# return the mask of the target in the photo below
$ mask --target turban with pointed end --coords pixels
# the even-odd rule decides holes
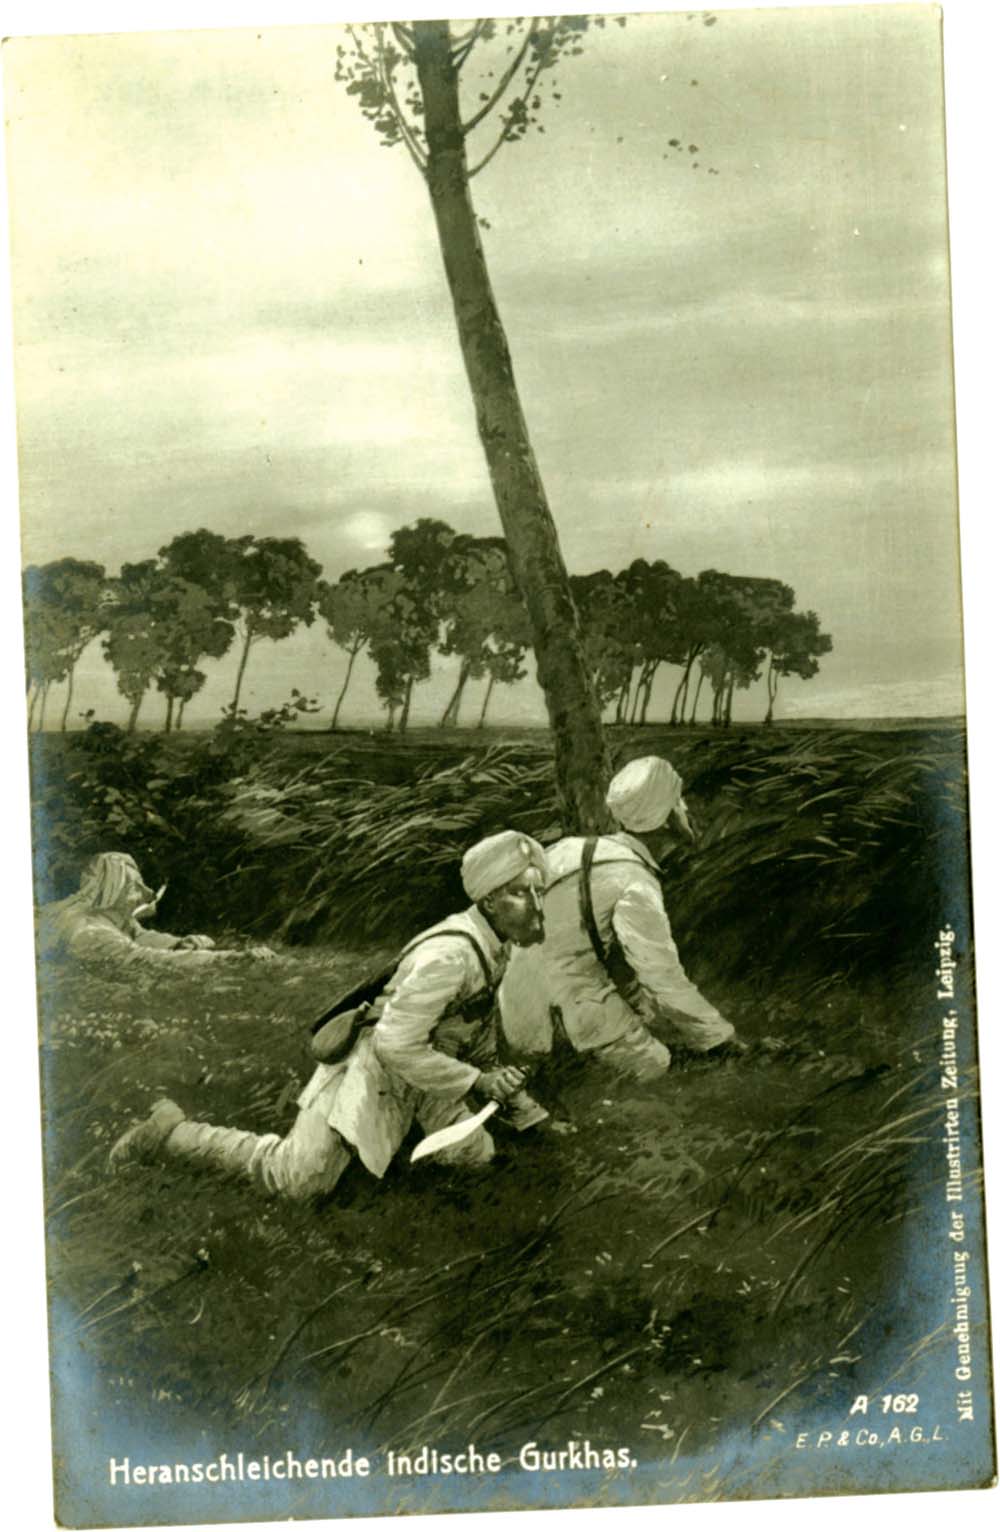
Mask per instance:
[[[539,843],[523,833],[509,830],[488,837],[473,845],[464,855],[461,865],[462,882],[468,899],[476,903],[518,877],[528,868],[536,868],[544,877],[546,870],[545,853]]]
[[[606,796],[607,806],[614,817],[625,829],[640,833],[651,831],[664,825],[674,811],[686,827],[687,815],[682,793],[683,785],[681,777],[666,758],[647,756],[632,761],[622,768],[611,781]]]

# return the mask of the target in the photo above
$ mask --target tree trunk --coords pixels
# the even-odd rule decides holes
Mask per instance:
[[[688,653],[682,678],[675,701],[680,703],[678,715],[672,717],[671,721],[683,724],[687,704],[691,671],[694,661],[700,652],[701,645],[692,645]]]
[[[187,704],[187,698],[183,698],[180,702],[174,724],[174,731],[176,732],[182,729],[184,711]]]
[[[640,704],[643,693],[648,665],[648,661],[641,665],[636,684],[629,721],[630,725],[635,725],[638,719]]]
[[[237,713],[244,676],[253,635],[252,630],[248,628],[238,668],[235,690],[231,708],[234,719]]]
[[[36,732],[40,733],[44,732],[45,722],[45,714],[49,690],[51,683],[45,680],[41,687],[41,701]]]
[[[67,693],[61,720],[61,732],[66,732],[67,728],[67,722],[73,695],[75,671],[75,662],[69,666],[67,681]]]
[[[28,715],[28,729],[29,735],[32,730],[34,722],[35,711],[38,703],[41,689],[38,683],[32,683],[30,694],[30,699]]]
[[[677,723],[684,725],[689,692],[690,677],[693,660],[689,657],[682,679]]]
[[[467,662],[462,662],[457,684],[444,712],[438,726],[443,728],[448,725],[457,725],[461,700],[470,672],[470,668]]]
[[[412,693],[414,680],[412,676],[407,679],[403,703],[399,721],[398,732],[401,735],[405,733],[407,729],[409,718]]]
[[[651,698],[652,687],[656,672],[659,667],[660,661],[654,661],[648,666],[644,686],[644,692],[640,720],[641,725],[645,725],[647,720],[647,714]]]
[[[167,698],[164,729],[163,732],[168,735],[171,732],[173,724],[174,696],[168,693]]]
[[[623,684],[619,691],[615,719],[616,724],[622,724],[626,720],[629,697],[631,686],[631,672],[629,677]]]
[[[139,713],[145,693],[143,692],[136,697],[133,703],[129,716],[127,727],[127,734],[133,734],[136,730],[137,722]]]
[[[670,719],[670,725],[674,726],[677,722],[679,703],[687,672],[686,669],[682,674],[681,678],[676,689],[672,705]]]
[[[393,732],[395,719],[395,715],[397,710],[397,704],[390,701],[387,705],[387,720],[385,726],[385,732]]]
[[[730,677],[726,694],[725,710],[724,715],[724,726],[728,728],[731,724],[733,695],[735,684],[735,676],[733,673]]]
[[[608,822],[603,793],[611,772],[599,706],[586,670],[578,621],[556,532],[522,412],[505,335],[491,286],[471,198],[458,98],[458,74],[451,52],[451,35],[447,21],[413,22],[415,62],[423,104],[428,163],[425,172],[479,432],[507,545],[512,574],[532,622],[538,681],[544,693],[553,735],[556,777],[564,811],[564,832],[603,829]]]
[[[486,715],[492,692],[495,682],[495,677],[490,673],[489,680],[477,726],[480,730],[484,727]]]
[[[692,710],[689,722],[691,726],[695,725],[698,704],[702,687],[705,679],[705,673],[703,670],[699,676],[698,684],[696,688]]]
[[[766,684],[768,699],[768,707],[766,715],[763,721],[766,726],[773,725],[773,709],[777,691],[777,680],[772,656],[770,660],[766,678]]]
[[[355,660],[362,644],[358,643],[350,650],[348,667],[343,685],[337,699],[330,726],[330,732],[335,731],[337,727],[340,709],[349,685]]]

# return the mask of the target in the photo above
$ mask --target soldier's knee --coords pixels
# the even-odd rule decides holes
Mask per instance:
[[[281,1144],[264,1167],[264,1176],[271,1190],[291,1201],[306,1202],[333,1190],[350,1160],[350,1152],[340,1136],[329,1127],[319,1114],[302,1112],[294,1130]]]

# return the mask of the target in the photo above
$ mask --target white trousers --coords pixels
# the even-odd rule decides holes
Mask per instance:
[[[165,1143],[166,1156],[249,1179],[266,1192],[300,1202],[331,1192],[353,1156],[349,1145],[328,1125],[326,1112],[318,1107],[300,1108],[295,1124],[284,1138],[276,1134],[260,1135],[234,1128],[187,1120],[175,1127]],[[423,1094],[414,1115],[426,1135],[473,1115],[464,1102]],[[438,1163],[474,1168],[487,1164],[495,1154],[492,1136],[480,1127],[459,1144],[434,1156]]]

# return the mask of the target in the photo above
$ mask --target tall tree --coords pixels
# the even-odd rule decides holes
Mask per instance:
[[[628,616],[626,630],[633,651],[632,660],[639,668],[629,722],[646,723],[656,674],[663,663],[679,663],[685,654],[685,639],[680,624],[679,601],[685,583],[683,577],[663,560],[635,560],[618,578],[625,597]]]
[[[357,578],[365,590],[368,609],[365,621],[368,652],[376,667],[376,694],[387,712],[386,729],[405,733],[408,726],[414,686],[429,677],[431,649],[437,637],[437,617],[415,593],[405,573],[389,563],[363,570]]]
[[[677,662],[681,667],[681,676],[673,700],[670,718],[671,724],[684,723],[693,665],[705,652],[709,645],[718,642],[720,633],[729,620],[726,582],[729,577],[710,570],[700,573],[696,578],[684,577],[674,596],[678,629],[681,639]]]
[[[521,597],[513,581],[504,540],[498,537],[482,538],[456,536],[442,574],[442,611],[443,631],[439,646],[442,654],[459,656],[459,672],[456,685],[439,724],[458,724],[461,702],[468,680],[490,677],[478,725],[482,727],[495,682],[511,684],[526,674],[520,666],[531,641],[531,631]]]
[[[26,648],[29,686],[35,686],[31,714],[37,701],[41,701],[40,721],[44,719],[44,707],[50,685],[65,680],[67,687],[60,727],[65,732],[72,701],[76,666],[83,652],[104,627],[108,584],[104,567],[98,563],[67,557],[39,566],[28,566],[23,577]]]
[[[636,650],[632,597],[622,576],[612,576],[608,570],[599,570],[587,575],[571,576],[571,589],[580,619],[585,657],[592,682],[602,710],[612,701],[616,702],[615,722],[626,722]]]
[[[166,698],[164,733],[179,726],[184,707],[203,686],[207,677],[197,664],[203,658],[222,658],[230,649],[234,636],[233,622],[220,615],[212,594],[201,586],[183,580],[173,579],[164,571],[162,588],[156,604],[155,633],[160,649],[155,676],[157,688]]]
[[[321,566],[309,556],[300,538],[244,537],[232,541],[234,557],[226,572],[237,613],[235,623],[240,645],[240,655],[230,712],[236,716],[251,647],[265,639],[279,641],[290,636],[300,624],[311,625],[314,620]]]
[[[331,731],[337,728],[341,708],[349,686],[356,660],[366,646],[378,666],[377,648],[388,676],[395,666],[387,659],[394,640],[394,605],[400,585],[398,573],[388,563],[360,571],[350,569],[335,584],[319,583],[318,613],[326,620],[328,636],[348,653],[348,666],[335,706],[330,725]]]
[[[579,50],[580,37],[590,25],[586,18],[558,17],[507,22],[478,21],[454,31],[446,20],[373,26],[364,41],[360,29],[353,29],[354,51],[339,50],[338,74],[387,145],[403,143],[427,184],[479,431],[514,576],[531,620],[538,675],[553,732],[556,772],[567,828],[599,827],[605,822],[604,789],[610,770],[598,701],[588,673],[568,577],[517,390],[508,343],[491,285],[468,184],[506,143],[519,139],[536,120],[542,80],[564,56]],[[478,102],[462,111],[460,76],[468,98],[477,93],[468,83],[471,60],[496,40],[501,27],[511,53],[490,85],[488,63]],[[470,134],[492,127],[493,139],[471,167],[466,153]]]
[[[112,583],[112,598],[103,650],[115,673],[117,688],[129,704],[127,732],[135,732],[142,703],[152,683],[163,653],[158,617],[165,582],[162,569],[154,558],[137,562],[123,564],[119,575]]]
[[[128,732],[135,730],[143,700],[153,683],[166,700],[164,731],[169,732],[188,701],[203,686],[206,674],[197,667],[203,657],[221,658],[233,643],[233,622],[218,615],[218,602],[206,588],[174,574],[163,557],[123,565],[119,576],[110,585],[104,653],[115,671],[117,687],[130,704]]]
[[[774,706],[780,678],[784,676],[795,675],[808,680],[818,672],[820,657],[832,650],[833,642],[831,636],[820,631],[818,615],[811,610],[804,613],[786,612],[776,621],[767,636],[769,660],[766,676],[768,706],[764,721],[767,726],[773,723]]]
[[[64,646],[64,631],[56,610],[38,598],[34,567],[29,567],[22,576],[25,643],[26,687],[29,700],[28,729],[40,732],[44,729],[45,714],[50,687],[66,679],[67,667]]]

